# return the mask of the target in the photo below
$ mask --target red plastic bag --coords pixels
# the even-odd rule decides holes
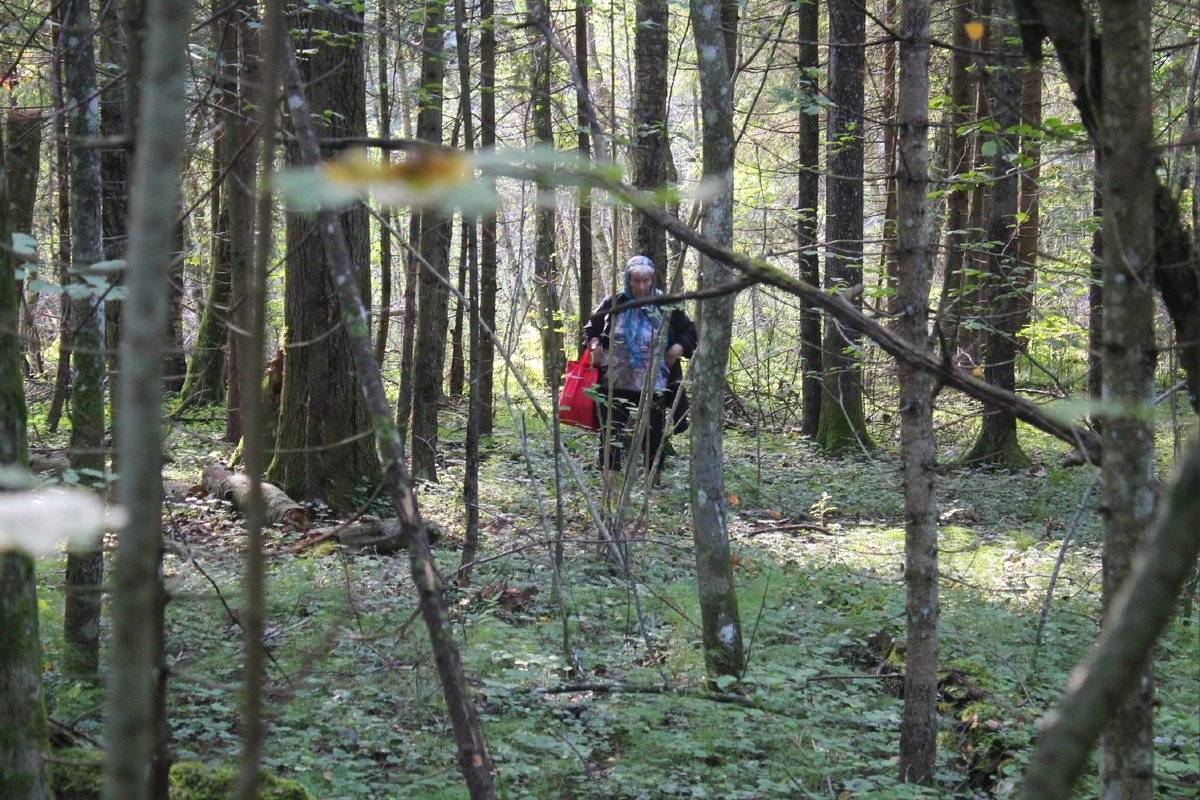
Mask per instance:
[[[599,379],[599,370],[591,365],[591,352],[585,350],[579,359],[568,361],[563,384],[559,399],[559,420],[561,424],[579,427],[589,430],[598,430],[594,401],[587,391],[596,385]]]

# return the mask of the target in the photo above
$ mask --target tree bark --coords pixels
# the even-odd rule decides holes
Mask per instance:
[[[276,453],[265,477],[293,498],[322,499],[338,512],[357,508],[358,494],[378,482],[381,468],[370,434],[369,417],[349,354],[351,333],[336,310],[336,290],[331,281],[315,216],[293,213],[288,215],[285,296],[286,341],[282,391],[276,434]],[[302,46],[313,51],[301,65],[323,136],[366,136],[365,66],[362,13],[342,8],[313,7],[301,20],[300,28],[335,34],[336,42],[313,35]],[[369,227],[366,209],[359,204],[338,215],[347,237],[360,296],[370,298]],[[294,146],[288,149],[289,162],[299,157]]]
[[[404,467],[403,445],[390,421],[391,416],[377,364],[372,361],[366,314],[356,283],[345,233],[332,212],[324,211],[319,216],[326,257],[338,291],[338,302],[351,335],[351,356],[363,385],[379,445],[387,462],[385,477],[388,493],[405,533],[409,536],[412,576],[418,591],[420,609],[428,630],[446,705],[458,744],[459,765],[472,799],[477,800],[494,797],[490,762],[477,715],[468,692],[459,654],[455,645],[442,584],[430,550],[427,524],[422,519]],[[302,163],[315,166],[320,156],[309,110],[301,88],[301,79],[292,48],[285,46],[284,77],[286,101],[301,150]]]
[[[556,189],[553,183],[538,181],[536,191],[534,281],[540,313],[540,320],[544,385],[549,389],[557,384],[563,370],[563,351],[562,322],[559,310],[558,285],[558,267],[556,235]],[[536,27],[531,30],[538,41],[531,92],[533,133],[538,147],[553,152],[554,142],[551,115],[551,101],[550,86],[552,73],[553,49]],[[548,14],[544,2],[537,0],[531,7],[530,15]],[[662,246],[665,253],[665,238]]]
[[[0,649],[0,717],[3,721],[4,735],[0,737],[0,785],[13,800],[42,800],[50,794],[43,757],[47,746],[47,723],[41,695],[41,651],[38,629],[38,608],[34,562],[29,556],[16,552],[0,552],[0,627],[5,643]],[[18,333],[22,293],[15,275],[16,259],[8,248],[0,248],[0,465],[23,470],[28,467],[27,416],[21,366],[21,342]],[[6,154],[0,141],[0,241],[10,242],[9,208],[10,204]]]
[[[392,247],[390,226],[392,211],[385,207],[382,211],[384,222],[380,227],[379,249],[380,253],[380,302],[376,322],[376,334],[375,355],[377,364],[384,365],[391,317],[392,273]],[[391,33],[388,27],[387,2],[379,2],[377,10],[377,24],[378,28],[377,43],[377,86],[379,102],[379,128],[381,139],[391,137],[392,101],[390,85],[389,54],[388,41]],[[380,155],[385,166],[390,162],[390,153],[383,151]]]
[[[31,235],[36,198],[42,134],[45,118],[42,112],[10,109],[6,118],[7,150],[6,154],[10,208],[10,227],[12,231]],[[46,371],[41,351],[41,336],[33,314],[36,295],[31,295],[26,301],[24,289],[21,285],[18,298],[21,308],[19,324],[20,339],[25,348],[32,370],[40,375]],[[36,257],[28,260],[36,262]]]
[[[831,103],[828,114],[827,137],[825,284],[827,291],[838,291],[861,284],[863,244],[863,133],[865,9],[858,0],[829,0],[828,96]],[[867,431],[863,407],[862,368],[858,356],[861,333],[826,318],[823,359],[823,391],[817,435],[818,444],[828,452],[856,451],[874,447]]]
[[[121,501],[130,517],[118,541],[113,580],[112,609],[114,662],[108,686],[107,748],[102,798],[152,798],[151,766],[156,734],[155,694],[159,675],[158,653],[162,510],[161,457],[161,401],[170,273],[179,191],[179,170],[184,137],[184,85],[190,4],[185,0],[149,0],[146,51],[140,82],[138,116],[153,123],[139,126],[132,185],[126,278],[128,312],[122,335],[120,360],[121,402],[117,410]]]
[[[1031,62],[1022,73],[1020,115],[1022,126],[1033,131],[1023,133],[1021,139],[1021,167],[1019,185],[1018,261],[1029,287],[1017,295],[1015,330],[1018,342],[1025,346],[1028,338],[1021,331],[1031,322],[1038,257],[1040,230],[1040,186],[1042,107],[1042,69],[1040,63]]]
[[[129,118],[134,110],[128,107],[126,92],[127,74],[126,43],[121,24],[121,9],[114,3],[103,7],[98,22],[100,73],[107,87],[100,90],[100,131],[103,136],[117,138],[130,134]],[[123,144],[103,148],[100,152],[100,164],[102,188],[102,248],[104,260],[113,260],[125,258],[129,194],[128,177],[130,153]],[[114,416],[121,403],[118,355],[120,341],[123,301],[108,297],[104,303],[104,335],[110,403]],[[119,472],[118,431],[114,430],[113,453],[113,470]],[[125,275],[121,273],[113,278],[113,284],[124,283]]]
[[[666,150],[669,146],[667,138],[667,88],[669,43],[668,38],[669,12],[667,0],[637,0],[635,5],[633,127],[631,147],[632,185],[645,190],[656,190],[664,185]],[[633,253],[649,256],[655,265],[657,285],[665,289],[669,280],[665,231],[645,214],[634,214]]]
[[[816,1],[798,4],[799,38],[798,86],[801,93],[801,108],[799,116],[799,152],[797,245],[799,253],[798,278],[816,286],[820,285],[819,255],[820,123],[819,108],[819,9]],[[823,367],[820,314],[812,304],[802,304],[800,321],[800,354],[803,372],[802,387],[802,417],[801,432],[811,438],[817,435],[820,416]]]
[[[496,140],[495,83],[495,58],[496,54],[494,0],[480,0],[480,142],[482,150],[494,149]],[[480,239],[480,324],[494,331],[496,323],[497,265],[497,218],[495,213],[490,211],[481,218]],[[494,406],[493,373],[494,345],[490,336],[482,336],[479,347],[480,434],[490,434],[493,428]]]
[[[723,472],[723,396],[729,355],[735,294],[700,301],[699,346],[691,366],[696,395],[691,410],[690,506],[692,515],[706,668],[710,676],[741,676],[745,660],[725,519],[726,501]],[[702,153],[704,179],[719,184],[721,188],[707,203],[702,221],[703,236],[724,247],[732,243],[734,146],[731,70],[719,11],[713,3],[691,0],[691,17],[695,34],[704,117]],[[710,257],[701,257],[700,285],[702,289],[730,282],[729,269]]]
[[[952,185],[948,189],[943,279],[938,314],[938,324],[948,352],[953,355],[958,349],[959,323],[963,315],[964,295],[963,265],[970,236],[967,230],[970,190],[966,185]],[[950,107],[945,115],[949,145],[947,149],[947,180],[952,181],[972,169],[970,137],[960,129],[971,117],[974,110],[971,79],[967,69],[971,65],[970,43],[965,26],[973,18],[970,3],[960,3],[955,8],[953,21],[955,50],[951,52],[950,73]]]
[[[938,595],[938,553],[932,389],[931,377],[912,365],[899,364],[901,433],[906,519],[905,579],[907,591],[904,707],[900,739],[900,777],[903,782],[932,783],[936,764],[939,600]],[[901,28],[898,127],[897,205],[898,221],[896,256],[897,264],[896,331],[917,349],[929,352],[928,319],[933,256],[927,198],[930,0],[910,0],[904,4]]]
[[[1016,328],[1022,302],[1019,298],[1028,290],[1027,272],[1019,260],[1018,177],[1012,168],[1013,157],[1018,153],[1018,141],[1014,129],[1018,125],[1021,95],[1021,47],[1010,38],[1016,33],[1010,24],[996,18],[992,23],[993,40],[996,44],[996,63],[988,78],[991,89],[989,99],[997,129],[988,143],[993,147],[991,184],[988,193],[987,250],[987,274],[982,287],[982,305],[989,310],[983,317],[986,322],[984,375],[988,382],[1010,392],[1015,390]],[[1016,418],[1007,408],[989,407],[984,410],[980,433],[965,458],[967,463],[982,463],[1011,468],[1029,467],[1030,460],[1021,448],[1017,437]]]
[[[63,86],[63,65],[62,6],[56,4],[49,15],[56,25],[52,43],[51,85],[55,147],[54,163],[55,167],[57,206],[56,224],[58,236],[57,263],[58,283],[65,286],[69,278],[67,267],[70,263],[71,254],[69,170],[69,153],[67,139],[66,107]],[[57,432],[70,387],[71,374],[70,363],[72,322],[70,297],[64,293],[59,299],[59,336],[55,380],[47,415],[47,428],[52,433]]]
[[[1105,609],[1103,625],[1111,624],[1112,603],[1128,577],[1142,535],[1153,521],[1156,492],[1154,438],[1154,375],[1156,361],[1153,278],[1155,245],[1154,200],[1156,184],[1151,80],[1150,1],[1101,0],[1103,93],[1122,102],[1105,104],[1101,120],[1101,173],[1106,239],[1115,246],[1106,248],[1104,267],[1103,340],[1103,400],[1114,407],[1103,414],[1102,432],[1104,440],[1102,491],[1105,499],[1102,602]],[[1154,686],[1151,657],[1146,653],[1136,690],[1118,709],[1102,736],[1100,768],[1101,800],[1149,800],[1154,790],[1152,724]]]
[[[1102,225],[1103,209],[1103,193],[1100,174],[1101,154],[1097,147],[1096,154],[1096,172],[1093,183],[1093,217],[1095,228],[1092,237],[1089,271],[1089,285],[1088,300],[1089,312],[1088,323],[1087,392],[1089,398],[1098,402],[1102,397],[1103,356],[1102,351],[1104,256],[1104,241]]]
[[[438,276],[448,281],[448,251],[451,240],[451,220],[447,214],[432,209],[421,212],[419,252],[437,274],[425,268],[419,271],[417,320],[414,350],[412,395],[411,458],[413,478],[437,481],[436,457],[438,441],[438,406],[441,398],[448,322],[448,292]],[[421,103],[418,115],[417,138],[433,144],[441,144],[443,136],[442,126],[445,67],[444,41],[445,11],[443,0],[425,0],[421,68]]]
[[[92,18],[88,0],[65,0],[62,4],[65,96],[68,106],[71,171],[71,263],[77,285],[88,286],[83,277],[102,259],[101,178],[99,151],[88,142],[99,134],[99,114],[96,89]],[[80,483],[104,491],[105,449],[104,366],[101,293],[89,292],[72,299],[72,364],[74,375],[70,406],[72,429],[69,447],[70,466],[80,475]],[[90,551],[68,553],[66,572],[66,604],[64,626],[67,652],[63,665],[72,675],[96,677],[98,673],[103,555],[98,546]]]
[[[591,194],[590,187],[584,185],[578,189],[578,227],[579,303],[578,328],[580,336],[590,317],[593,304],[592,286],[594,271]],[[580,84],[577,88],[577,107],[578,149],[580,158],[591,159],[591,142],[588,130],[588,118],[585,110],[586,98],[582,96],[588,91],[589,76],[587,11],[590,6],[589,0],[576,0],[574,12],[575,46],[575,64],[579,77]]]

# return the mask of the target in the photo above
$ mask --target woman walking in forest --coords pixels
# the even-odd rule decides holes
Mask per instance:
[[[644,464],[656,485],[662,468],[664,435],[686,430],[687,394],[675,399],[683,391],[680,358],[691,357],[698,341],[695,326],[682,309],[671,309],[668,315],[660,304],[650,303],[622,309],[629,302],[664,294],[654,286],[655,268],[651,259],[641,254],[629,258],[624,275],[624,291],[607,297],[597,306],[584,330],[584,338],[593,364],[600,369],[597,410],[601,432],[599,463],[608,481],[612,469],[620,470],[623,451],[633,449],[634,420],[648,379],[654,380],[649,388],[648,425],[638,444],[644,456]],[[668,411],[673,409],[672,424],[668,432],[665,422]],[[662,332],[664,317],[668,324]]]

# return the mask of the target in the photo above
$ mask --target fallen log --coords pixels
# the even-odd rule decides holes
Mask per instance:
[[[205,492],[232,503],[236,510],[242,511],[248,501],[251,484],[250,478],[243,473],[232,471],[223,464],[210,464],[203,469],[202,486]],[[303,531],[308,529],[310,522],[307,510],[297,504],[282,490],[270,483],[261,483],[266,523],[274,525],[278,524],[287,529]]]
[[[365,515],[353,521],[332,526],[312,530],[292,546],[292,553],[299,553],[326,541],[335,541],[343,547],[356,552],[371,552],[384,555],[406,550],[409,545],[409,537],[402,529],[400,520],[396,518],[382,519],[369,515]],[[429,534],[431,541],[436,540],[437,531],[430,526]]]

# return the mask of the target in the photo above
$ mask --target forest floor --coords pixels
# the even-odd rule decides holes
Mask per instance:
[[[1034,642],[1049,575],[1095,469],[1058,467],[1064,448],[1026,428],[1021,432],[1036,467],[1016,473],[940,468],[942,725],[937,786],[921,791],[896,779],[903,665],[903,501],[894,441],[869,458],[826,459],[800,436],[730,431],[727,438],[729,526],[749,667],[740,683],[706,693],[687,503],[686,436],[674,439],[679,452],[649,504],[649,518],[629,529],[637,596],[597,550],[595,529],[577,492],[565,494],[565,552],[558,603],[539,496],[553,525],[553,470],[545,430],[529,430],[530,465],[508,419],[501,418],[483,451],[481,559],[468,585],[449,590],[456,634],[495,763],[499,797],[512,798],[787,798],[1005,796],[1011,791],[1029,754],[1036,724],[1096,635],[1100,592],[1099,520],[1092,490],[1068,548],[1039,647]],[[268,767],[322,798],[465,798],[426,634],[415,608],[407,558],[349,555],[328,544],[297,555],[290,550],[300,533],[268,532]],[[228,455],[216,417],[172,429],[163,476],[175,487],[167,506],[169,713],[177,757],[226,762],[237,757],[241,634],[232,611],[241,604],[241,521],[225,502],[178,491],[198,482],[202,465]],[[1200,617],[1174,621],[1158,648],[1155,738],[1159,797],[1196,797],[1200,791]],[[50,715],[82,738],[102,740],[101,690],[59,674],[63,575],[60,560],[44,559],[39,575]],[[448,415],[441,483],[421,489],[422,511],[445,531],[435,553],[445,575],[458,568],[462,530],[460,417]],[[593,443],[585,433],[566,432],[591,482]]]

